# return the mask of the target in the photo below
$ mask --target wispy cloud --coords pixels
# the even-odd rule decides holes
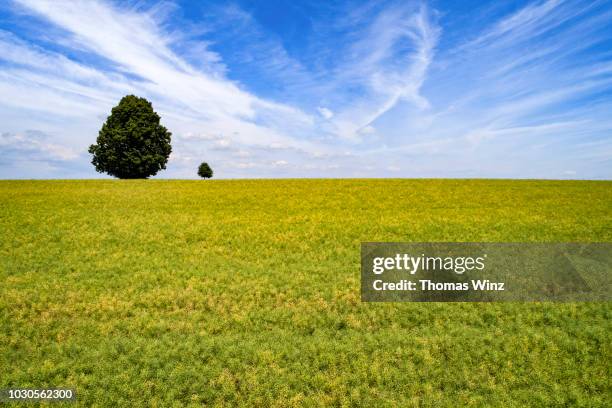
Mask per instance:
[[[390,110],[400,101],[407,101],[422,109],[428,107],[428,101],[420,93],[421,87],[427,76],[427,71],[433,59],[440,29],[433,20],[430,10],[426,6],[403,3],[374,12],[369,5],[364,6],[369,13],[354,13],[350,22],[357,28],[350,34],[353,41],[344,52],[339,54],[341,62],[325,75],[329,85],[328,92],[337,92],[341,89],[356,89],[355,94],[347,95],[348,104],[340,102],[339,106],[331,106],[334,113],[333,132],[341,137],[349,139],[359,138],[372,129],[372,123]]]
[[[0,124],[3,177],[17,170],[6,163],[48,159],[49,176],[94,175],[85,152],[112,106],[125,94],[133,93],[150,98],[173,134],[173,154],[165,177],[193,177],[199,160],[211,161],[217,175],[229,177],[260,176],[399,176],[610,177],[612,164],[601,154],[612,150],[612,122],[609,118],[612,90],[612,34],[608,27],[612,9],[607,3],[554,0],[523,2],[501,16],[485,6],[476,25],[447,24],[462,11],[453,4],[437,4],[439,11],[424,2],[410,1],[333,2],[317,6],[293,5],[301,13],[313,13],[302,17],[302,31],[288,36],[252,10],[238,5],[203,5],[204,12],[188,20],[180,14],[181,6],[170,2],[129,4],[107,0],[76,2],[15,0],[10,7],[0,7],[0,14],[27,16],[45,29],[29,30],[20,22],[0,27],[0,95]]]
[[[3,152],[4,160],[13,153],[20,157],[24,153],[28,153],[28,159],[33,160],[63,161],[75,159],[79,154],[73,150],[64,146],[55,144],[50,141],[50,137],[40,132],[29,131],[24,134],[16,134],[6,133],[0,134],[0,149]]]
[[[309,126],[313,119],[296,108],[260,98],[246,91],[214,69],[220,58],[212,58],[213,53],[208,51],[208,59],[214,62],[208,69],[196,69],[171,50],[172,36],[164,32],[151,13],[122,9],[101,1],[92,1],[75,3],[25,0],[18,2],[26,11],[30,11],[65,30],[64,43],[71,44],[110,61],[116,67],[111,74],[92,68],[83,66],[61,55],[39,49],[5,32],[0,38],[0,49],[4,51],[2,59],[15,64],[0,75],[0,88],[4,94],[16,96],[3,102],[13,109],[24,109],[62,116],[78,115],[90,119],[107,112],[122,94],[131,92],[143,94],[153,99],[178,138],[189,131],[205,126],[210,132],[225,135],[244,145],[265,145],[275,143],[296,147],[311,148],[309,143],[293,137],[282,126]],[[82,147],[92,139],[75,141]]]
[[[610,10],[594,3],[546,1],[532,3],[482,29],[474,39],[470,39],[456,48],[448,49],[438,55],[438,63],[430,72],[430,80],[423,91],[432,102],[431,115],[424,115],[418,119],[422,127],[411,142],[454,139],[467,144],[473,149],[480,144],[475,157],[460,143],[451,148],[464,153],[466,163],[475,158],[485,164],[493,156],[497,164],[504,162],[517,173],[538,177],[534,161],[525,161],[525,152],[538,152],[537,160],[548,163],[548,169],[539,177],[555,177],[550,168],[561,165],[561,161],[571,161],[576,168],[585,168],[569,152],[572,146],[587,138],[607,140],[608,145],[612,144],[610,136],[612,125],[604,113],[611,105],[612,78],[605,74],[610,55],[606,56],[601,45],[611,42],[612,37],[604,22]],[[612,169],[602,167],[596,173],[598,177],[605,177]],[[483,173],[496,174],[495,168],[480,167]],[[406,124],[400,128],[405,132],[416,127]],[[542,145],[547,145],[549,154],[536,148]],[[594,75],[594,68],[603,75]],[[560,169],[556,176],[562,177]],[[578,171],[577,177],[585,174]]]

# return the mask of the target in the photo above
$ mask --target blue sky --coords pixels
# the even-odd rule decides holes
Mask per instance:
[[[17,0],[0,4],[0,178],[103,178],[93,170],[87,150],[112,107],[127,93],[149,98],[173,135],[173,154],[161,178],[195,178],[198,163],[208,161],[218,177],[471,177],[612,179],[612,3],[608,1],[309,1],[179,1],[171,2],[55,1]]]

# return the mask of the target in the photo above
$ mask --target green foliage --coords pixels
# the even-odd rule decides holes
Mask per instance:
[[[212,178],[213,174],[213,170],[210,167],[206,162],[202,162],[204,163],[201,163],[198,169],[198,175],[203,178]]]
[[[612,240],[612,183],[606,181],[364,180],[140,181],[97,180],[93,181],[0,181],[0,386],[75,386],[78,406],[402,406],[444,407],[605,406],[609,405],[610,335],[612,328],[612,303],[401,303],[362,304],[359,293],[360,242],[371,241],[607,242]]]
[[[104,172],[116,177],[124,179],[147,178],[166,168],[166,164],[171,151],[171,134],[164,126],[160,125],[160,118],[154,110],[150,102],[145,99],[129,95],[122,98],[118,105],[113,108],[111,114],[103,125],[99,133],[96,144],[90,146],[89,151],[93,156],[92,163],[98,172]]]

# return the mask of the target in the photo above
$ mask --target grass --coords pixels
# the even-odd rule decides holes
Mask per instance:
[[[75,386],[79,406],[299,406],[507,406],[605,406],[610,403],[611,303],[361,304],[359,296],[360,241],[612,241],[612,181],[380,180],[93,181],[0,181],[0,387]]]

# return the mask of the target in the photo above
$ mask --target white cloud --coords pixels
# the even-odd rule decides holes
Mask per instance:
[[[274,161],[273,164],[275,166],[287,166],[289,163],[285,160],[277,160],[279,161]]]
[[[326,119],[330,119],[334,116],[333,112],[329,109],[324,107],[317,107],[317,110],[322,117]]]
[[[359,130],[359,133],[362,135],[374,135],[376,132],[376,130],[374,126],[368,125],[363,127]]]
[[[53,160],[66,161],[77,158],[79,154],[73,150],[64,146],[53,143],[48,140],[49,136],[39,132],[27,132],[23,134],[18,134],[4,133],[0,134],[0,154],[5,160],[10,157],[12,160],[25,161],[32,160],[55,161]]]

